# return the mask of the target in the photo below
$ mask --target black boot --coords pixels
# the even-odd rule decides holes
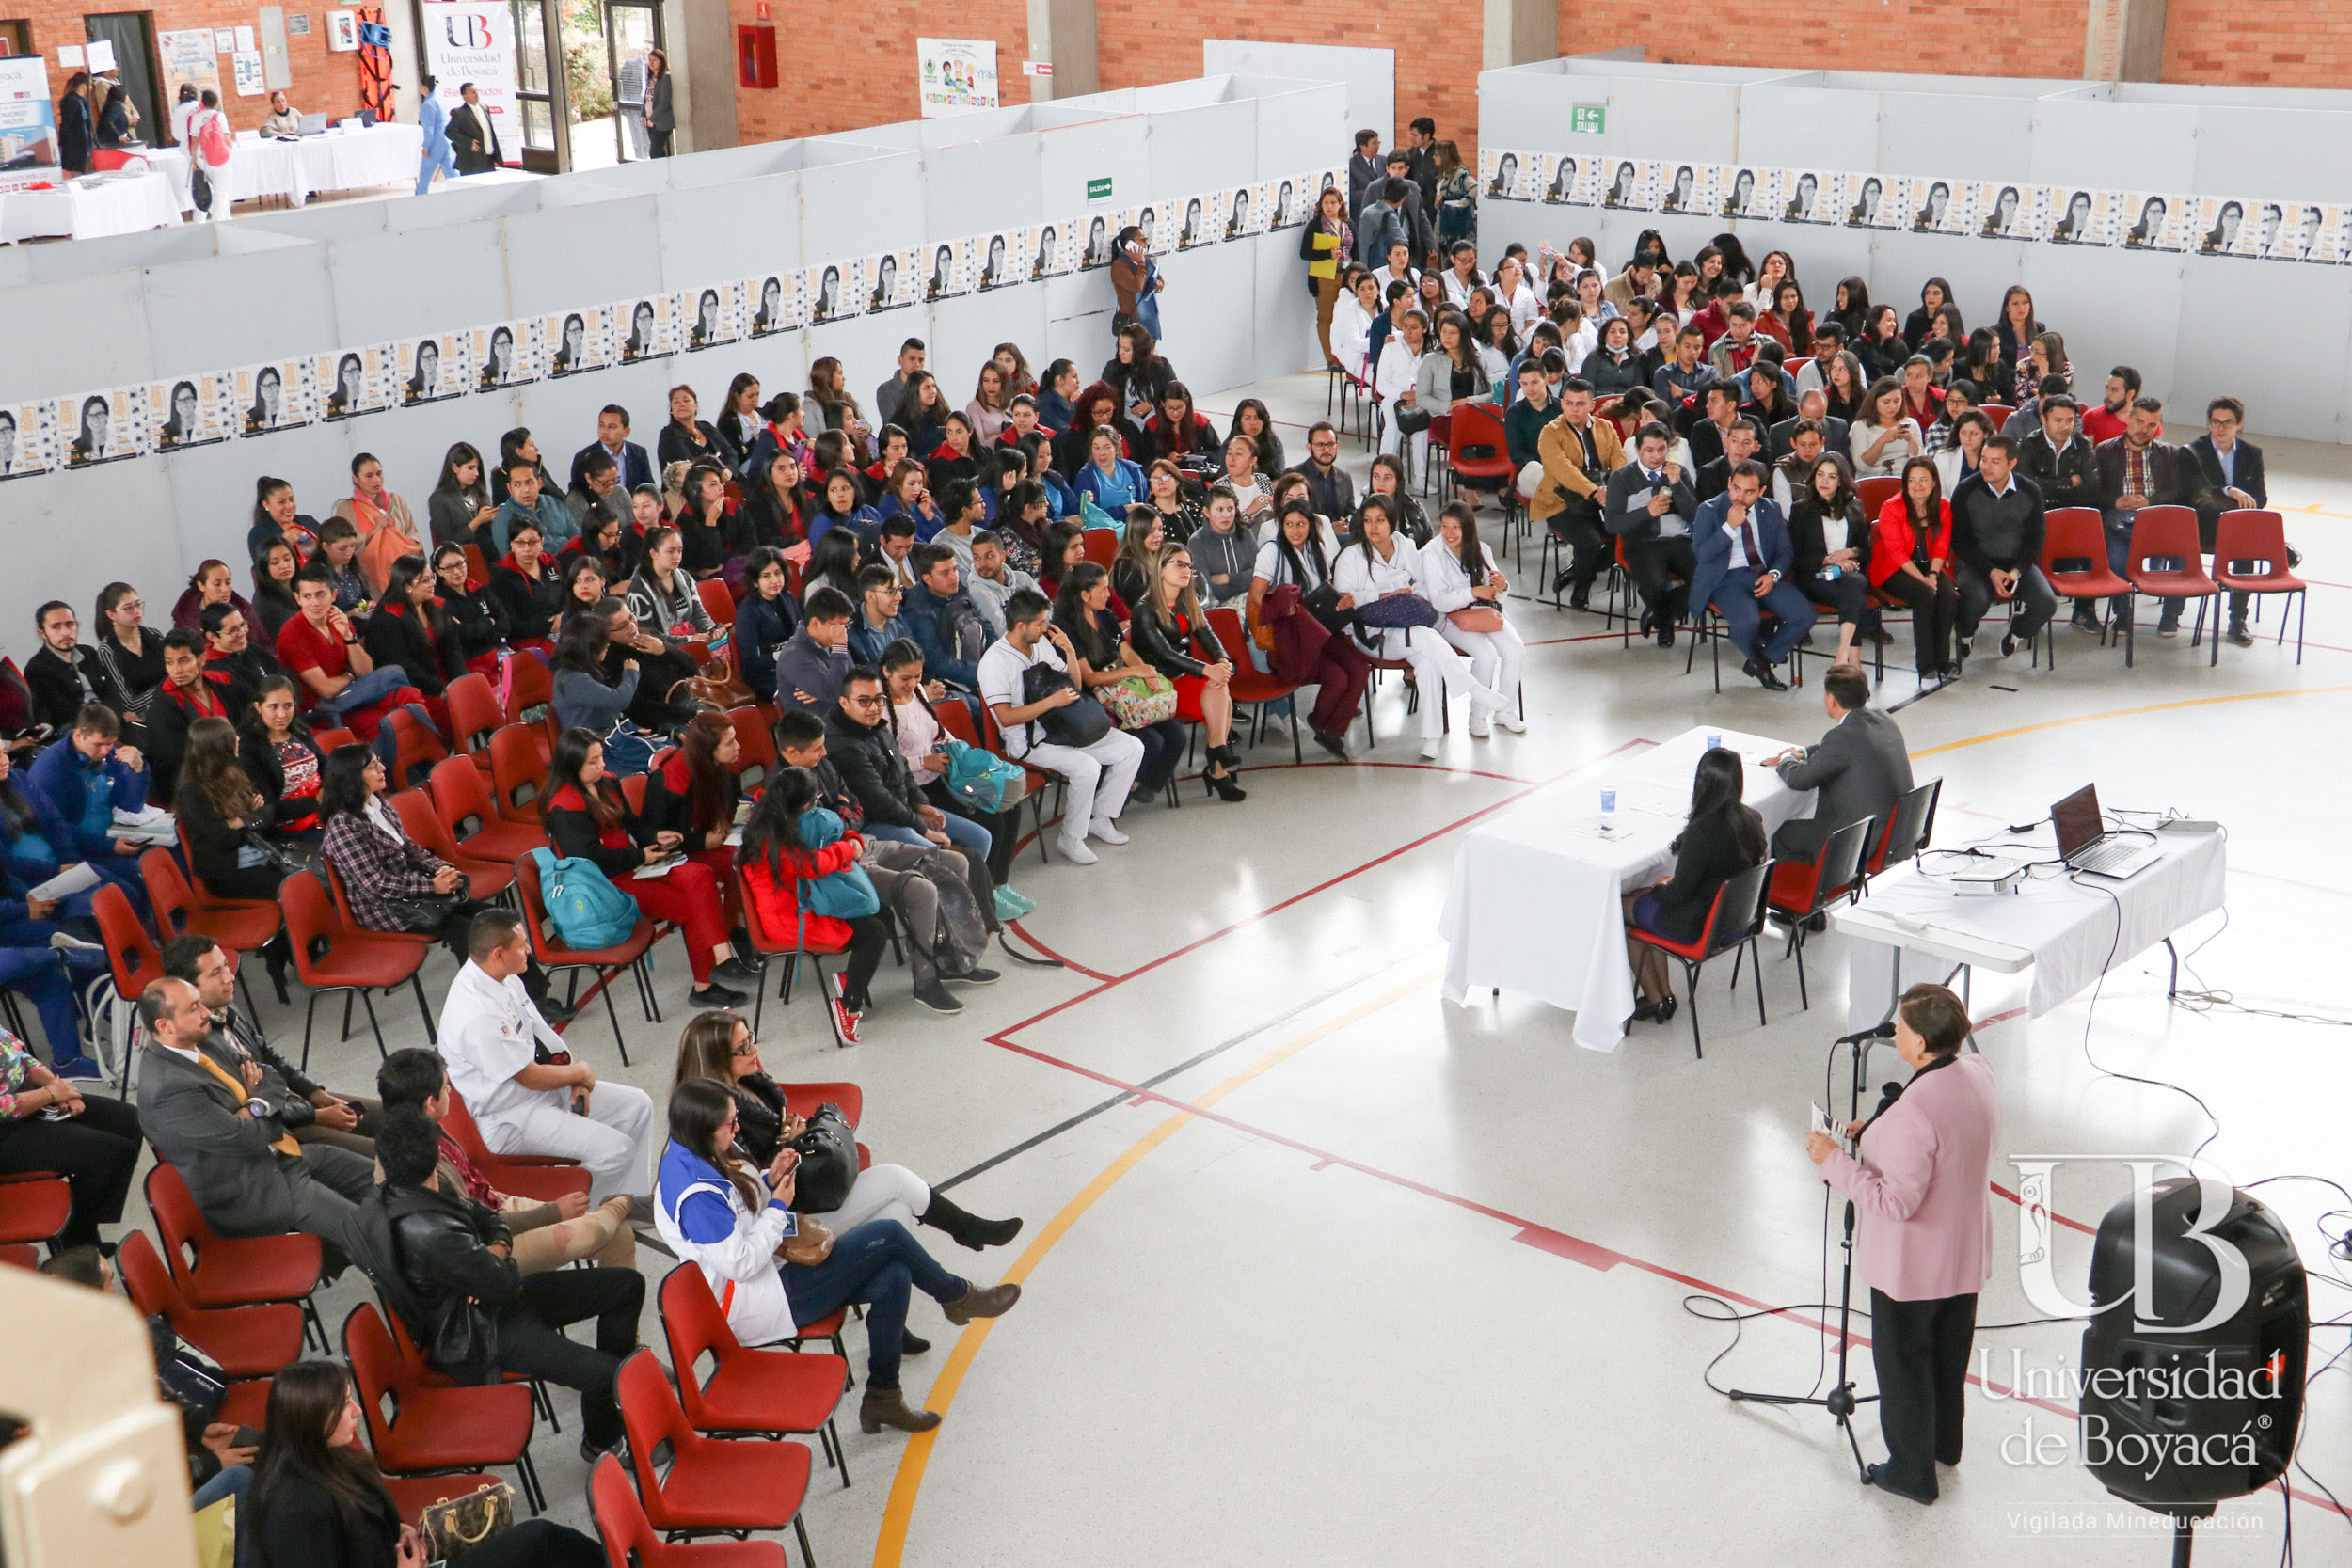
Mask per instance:
[[[1024,1222],[1017,1218],[1000,1221],[984,1221],[964,1211],[935,1188],[929,1205],[919,1219],[920,1223],[943,1229],[957,1243],[973,1250],[1005,1244],[1018,1234]]]

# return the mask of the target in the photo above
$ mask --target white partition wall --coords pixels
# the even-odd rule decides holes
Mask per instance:
[[[1235,238],[1207,212],[1240,187],[1310,182],[1344,160],[1347,89],[1336,83],[1226,75],[1001,111],[674,158],[536,182],[442,187],[425,198],[341,204],[0,256],[0,411],[18,442],[0,446],[0,531],[12,566],[0,590],[0,646],[28,647],[31,608],[53,596],[87,608],[103,583],[123,577],[166,606],[199,560],[230,560],[241,580],[257,478],[290,480],[303,511],[323,518],[349,491],[352,456],[373,451],[420,516],[448,446],[461,439],[492,455],[507,429],[530,427],[560,481],[607,403],[631,410],[636,439],[653,445],[673,384],[693,384],[709,418],[737,372],[756,374],[767,393],[805,388],[811,360],[836,356],[862,403],[890,370],[902,339],[922,337],[952,405],[970,400],[977,366],[999,341],[1017,342],[1036,368],[1068,356],[1090,381],[1108,356],[1114,298],[1107,269],[1074,270],[1075,253],[1097,217],[1110,233],[1148,206],[1160,225],[1166,352],[1198,394],[1314,364],[1312,299],[1301,286],[1296,228],[1266,232],[1262,213]],[[401,406],[393,374],[370,378],[396,405],[358,417],[165,451],[155,419],[121,458],[68,466],[77,424],[53,413],[93,393],[254,369],[262,363],[391,349],[422,337],[615,309],[615,343],[628,334],[632,301],[655,300],[695,321],[703,292],[739,289],[752,305],[767,278],[783,279],[787,328],[574,374]],[[978,277],[1000,236],[1006,261],[988,286],[928,293],[930,261],[944,245]],[[869,311],[887,253],[895,270],[927,269],[893,308]],[[840,315],[810,325],[804,310],[829,271],[837,275]],[[1189,246],[1179,232],[1196,198],[1204,217]],[[54,467],[8,479],[37,449]],[[1055,264],[1038,266],[1048,225]]]
[[[2032,292],[2041,319],[2065,336],[2079,392],[2095,397],[2110,365],[2135,365],[2176,423],[2199,424],[2207,399],[2226,392],[2247,398],[2253,430],[2342,443],[2352,438],[2352,93],[1695,67],[1585,56],[1483,72],[1479,87],[1483,188],[1491,186],[1500,156],[1515,153],[1520,181],[1513,198],[1482,201],[1479,239],[1489,264],[1505,244],[1593,238],[1606,270],[1617,271],[1644,229],[1659,229],[1672,256],[1686,258],[1720,232],[1735,232],[1752,260],[1775,247],[1795,256],[1809,307],[1830,308],[1840,278],[1861,277],[1874,300],[1913,309],[1927,277],[1947,278],[1969,326],[1991,325],[2006,288],[2020,282]],[[1980,222],[1916,231],[1908,214],[1888,226],[1853,224],[1845,208],[1822,223],[1724,214],[1720,198],[1703,213],[1662,212],[1656,193],[1629,207],[1603,205],[1604,183],[1568,203],[1546,203],[1534,168],[1558,158],[1659,166],[1661,183],[1686,162],[1730,183],[1743,167],[1764,176],[1851,176],[1919,201],[1938,186],[1988,211],[2010,186],[2049,203],[2018,238],[1984,236]],[[2058,232],[2078,192],[2090,194],[2098,219],[2087,242]],[[2130,240],[2152,197],[2162,198],[2171,225],[2153,245]],[[2252,240],[2274,206],[2289,238]],[[2249,237],[2205,253],[2206,236],[2241,230]]]

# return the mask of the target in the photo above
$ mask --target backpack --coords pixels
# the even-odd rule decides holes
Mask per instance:
[[[1012,809],[1026,796],[1026,773],[1022,768],[1004,758],[951,736],[942,736],[938,743],[948,758],[948,767],[943,778],[946,787],[956,800],[979,811],[993,814]]]
[[[231,157],[230,144],[224,117],[215,109],[203,119],[195,135],[198,150],[203,162],[215,167],[227,165]]]
[[[831,873],[798,879],[797,897],[803,914],[848,920],[879,913],[881,905],[878,892],[863,866],[853,864]],[[828,808],[813,806],[803,812],[798,825],[803,843],[811,850],[827,847],[845,835],[840,816]]]
[[[542,902],[557,936],[568,948],[593,950],[615,947],[628,939],[642,917],[636,899],[622,893],[592,861],[579,858],[558,858],[550,848],[541,847],[530,851],[540,877]]]

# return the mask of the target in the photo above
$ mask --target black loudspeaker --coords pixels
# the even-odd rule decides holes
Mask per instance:
[[[2241,1190],[2229,1189],[2228,1212],[2192,1237],[2201,1216],[2201,1183],[2183,1176],[2152,1188],[2149,1268],[2153,1300],[2130,1300],[2141,1264],[2135,1199],[2126,1197],[2105,1214],[2094,1244],[2090,1279],[2095,1315],[2083,1338],[2082,1453],[2086,1465],[2111,1493],[2152,1510],[2184,1515],[2210,1514],[2214,1503],[2256,1491],[2283,1474],[2292,1456],[2302,1410],[2309,1326],[2305,1272],[2289,1235],[2271,1210]],[[2244,1279],[2236,1309],[2210,1325],[2188,1332],[2151,1332],[2203,1323]]]

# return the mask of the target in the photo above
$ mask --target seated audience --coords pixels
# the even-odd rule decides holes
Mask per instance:
[[[66,742],[49,746],[26,772],[24,793],[38,814],[42,840],[62,864],[79,860],[123,891],[135,909],[145,912],[149,902],[137,861],[146,845],[114,832],[118,813],[136,814],[148,806],[151,777],[137,748],[119,744],[120,725],[112,708],[92,702],[72,720]]]
[[[1678,625],[1689,613],[1689,586],[1696,571],[1692,527],[1700,507],[1691,476],[1670,457],[1671,433],[1666,425],[1653,421],[1641,427],[1634,441],[1634,459],[1610,475],[1603,492],[1607,529],[1617,538],[1644,606],[1640,627],[1645,635],[1656,634],[1661,647],[1673,647]]]
[[[0,1173],[44,1172],[66,1178],[71,1195],[67,1221],[50,1243],[53,1252],[100,1243],[99,1226],[119,1223],[133,1175],[142,1155],[140,1116],[119,1099],[85,1099],[76,1084],[37,1058],[23,1041],[0,1028]],[[44,1029],[50,1029],[51,1054],[67,1069],[85,1065],[74,1053],[79,1032],[69,1028],[60,1038],[44,1007]],[[72,1017],[71,992],[64,995],[64,1016]]]
[[[1166,718],[1148,721],[1133,710],[1123,715],[1109,706],[1113,690],[1152,673],[1109,607],[1111,595],[1108,575],[1101,565],[1085,561],[1071,568],[1055,601],[1054,626],[1069,638],[1074,657],[1070,675],[1081,690],[1100,694],[1122,734],[1133,736],[1145,749],[1129,793],[1129,803],[1152,798],[1167,787],[1187,747],[1188,730],[1172,712]]]
[[[959,797],[948,787],[946,729],[932,705],[942,691],[924,682],[921,650],[904,640],[885,649],[880,666],[889,700],[889,722],[893,740],[925,802],[951,818],[959,818],[984,831],[987,840],[984,850],[990,880],[994,884],[994,907],[999,920],[1011,920],[1035,910],[1034,902],[1009,889],[1011,862],[1020,838],[1017,794],[994,812]],[[956,839],[962,831],[942,823],[941,830]]]
[[[263,678],[242,718],[239,763],[263,801],[253,823],[268,837],[278,842],[316,844],[324,833],[318,809],[325,777],[325,754],[299,712],[292,680],[281,673]]]
[[[190,931],[168,940],[160,951],[165,974],[194,986],[211,1019],[200,1049],[242,1077],[247,1063],[261,1067],[260,1083],[247,1085],[276,1106],[278,1119],[300,1144],[326,1144],[370,1159],[380,1107],[370,1099],[334,1094],[305,1074],[271,1047],[256,1025],[235,1010],[237,958],[209,936]]]
[[[2057,597],[2040,567],[2046,534],[2043,498],[2031,479],[2016,472],[2016,443],[2006,436],[1994,436],[1981,443],[1978,469],[1951,490],[1952,548],[1961,597],[1956,632],[1958,657],[1970,657],[1973,639],[1986,610],[1997,602],[2022,604],[2023,613],[2002,630],[2001,656],[2010,657],[2021,640],[2030,645],[2056,611]]]
[[[1877,515],[1867,568],[1877,590],[1912,609],[1916,671],[1923,683],[1957,675],[1949,655],[1950,638],[1959,615],[1959,589],[1951,569],[1951,519],[1949,503],[1942,497],[1940,477],[1931,459],[1915,456],[1903,466],[1901,492],[1888,499]]]
[[[79,622],[70,605],[54,599],[36,610],[36,628],[43,644],[26,659],[23,673],[32,694],[32,720],[59,735],[65,732],[86,705],[101,704],[119,716],[128,712],[130,703],[92,650],[78,643]]]
[[[1810,601],[1788,578],[1794,567],[1794,552],[1780,508],[1763,496],[1765,469],[1752,459],[1742,461],[1729,475],[1724,493],[1701,504],[1693,525],[1694,569],[1690,590],[1690,605],[1702,610],[1711,603],[1723,618],[1730,645],[1747,656],[1742,671],[1769,690],[1787,689],[1775,670],[1805,637],[1818,618]],[[1769,639],[1762,625],[1767,614],[1777,623]]]
[[[1839,641],[1832,662],[1841,665],[1856,662],[1855,641],[1868,607],[1871,530],[1856,494],[1847,459],[1841,454],[1821,450],[1818,437],[1811,438],[1817,453],[1798,473],[1793,499],[1786,504],[1793,556],[1792,581],[1817,606],[1836,612]]]
[[[1060,776],[1067,784],[1063,821],[1057,846],[1068,861],[1084,865],[1097,861],[1086,839],[1120,846],[1129,840],[1117,825],[1144,756],[1143,745],[1131,735],[1101,725],[1073,727],[1071,717],[1051,718],[1082,698],[1070,677],[1069,661],[1076,657],[1067,636],[1049,626],[1049,606],[1041,594],[1024,592],[1007,601],[1008,636],[988,649],[977,671],[978,690],[996,720],[1008,755]]]

